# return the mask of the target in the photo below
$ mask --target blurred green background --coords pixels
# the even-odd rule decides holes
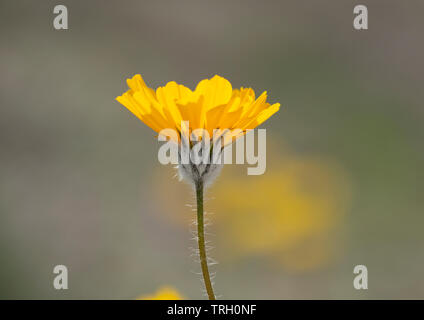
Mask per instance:
[[[217,272],[215,290],[220,297],[230,299],[345,299],[424,298],[424,237],[423,110],[424,1],[360,1],[369,9],[369,31],[355,31],[352,26],[354,1],[119,1],[0,1],[0,297],[6,299],[130,299],[153,293],[164,285],[173,287],[188,299],[202,298],[199,267],[189,255],[195,244],[189,231],[194,214],[186,204],[194,204],[190,187],[175,180],[173,169],[160,165],[156,157],[159,146],[154,133],[114,99],[128,88],[124,80],[139,72],[153,89],[172,80],[194,87],[199,80],[218,74],[228,79],[234,87],[251,86],[258,94],[267,89],[270,102],[280,102],[283,108],[261,127],[267,128],[267,172],[262,176],[247,176],[245,167],[227,166],[208,194],[207,210],[213,212],[210,239],[216,247],[211,255],[221,263],[211,269]],[[53,7],[59,3],[68,6],[69,30],[53,29]],[[361,264],[368,266],[369,290],[353,289],[353,266]],[[69,290],[53,289],[54,265],[65,264],[69,271]]]

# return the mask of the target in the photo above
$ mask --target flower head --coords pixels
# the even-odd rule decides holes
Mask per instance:
[[[146,85],[141,75],[137,74],[131,79],[127,79],[127,83],[130,89],[116,99],[147,125],[158,133],[164,129],[175,129],[181,133],[181,121],[189,121],[189,128],[190,132],[196,129],[206,129],[212,138],[213,129],[239,129],[243,130],[256,128],[279,110],[280,103],[270,104],[266,102],[268,93],[264,92],[256,99],[254,90],[250,88],[233,89],[230,82],[224,78],[217,75],[210,79],[205,79],[199,82],[194,91],[173,81],[169,82],[164,87],[158,87],[155,91]]]
[[[194,91],[173,81],[169,82],[164,87],[158,87],[155,91],[146,85],[141,75],[138,74],[127,80],[130,89],[121,96],[116,97],[118,101],[126,107],[142,121],[152,129],[160,134],[164,131],[172,130],[176,134],[168,138],[177,143],[180,151],[178,157],[180,178],[195,184],[204,182],[209,185],[219,173],[222,163],[210,162],[200,164],[181,161],[184,156],[184,149],[193,149],[189,136],[202,143],[211,141],[216,151],[221,152],[225,146],[229,145],[237,139],[245,134],[247,130],[256,128],[279,110],[280,103],[271,104],[266,102],[267,95],[264,91],[257,99],[252,88],[233,89],[229,81],[217,75],[210,79],[205,79],[199,82]],[[206,154],[206,158],[212,158],[212,152]],[[205,158],[200,149],[198,157]]]

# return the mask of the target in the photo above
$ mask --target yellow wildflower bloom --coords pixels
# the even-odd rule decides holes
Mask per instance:
[[[182,296],[180,295],[178,291],[171,287],[162,287],[153,294],[149,295],[143,295],[137,298],[137,300],[183,300]]]
[[[249,130],[256,128],[279,110],[280,104],[276,103],[272,105],[266,102],[267,94],[263,92],[257,99],[253,90],[248,88],[233,89],[229,81],[217,75],[210,79],[206,79],[199,82],[194,91],[173,81],[169,82],[164,87],[158,87],[155,91],[146,85],[141,75],[137,74],[132,79],[128,79],[127,83],[130,89],[116,99],[148,126],[159,134],[160,141],[164,136],[171,138],[165,145],[171,145],[174,152],[174,159],[178,158],[178,170],[180,178],[190,183],[195,188],[197,207],[197,236],[199,251],[199,257],[206,290],[209,300],[215,300],[211,279],[209,272],[205,241],[203,200],[204,196],[204,189],[209,186],[218,175],[223,165],[220,158],[225,146],[229,145]],[[189,141],[192,136],[199,143],[193,144]],[[213,146],[209,148],[212,140]]]
[[[239,129],[243,130],[256,128],[279,110],[280,104],[276,103],[271,105],[266,102],[267,93],[263,92],[257,99],[252,88],[233,89],[229,81],[217,75],[210,79],[206,79],[199,82],[194,91],[173,81],[169,82],[164,87],[158,87],[155,91],[146,85],[141,75],[137,74],[126,81],[130,89],[121,96],[115,99],[122,104],[148,126],[158,133],[164,129],[174,129],[181,133],[181,121],[189,121],[190,132],[195,129],[206,129],[212,138],[213,129]]]

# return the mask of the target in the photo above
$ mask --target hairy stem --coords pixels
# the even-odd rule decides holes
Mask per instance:
[[[215,297],[212,286],[209,273],[207,259],[205,246],[204,225],[203,197],[203,190],[204,188],[202,178],[201,180],[195,184],[196,191],[197,209],[197,222],[198,242],[199,252],[201,267],[205,285],[209,300],[215,300]]]

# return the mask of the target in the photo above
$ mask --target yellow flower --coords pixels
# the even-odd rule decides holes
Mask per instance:
[[[210,79],[206,79],[199,82],[194,91],[173,81],[169,82],[164,87],[158,87],[155,91],[146,85],[141,75],[137,74],[131,79],[127,79],[127,83],[130,89],[121,96],[115,99],[127,108],[143,122],[158,133],[164,129],[173,129],[181,132],[181,121],[189,121],[189,130],[206,129],[212,138],[213,129],[240,129],[244,131],[248,129],[253,129],[261,124],[279,110],[280,103],[270,104],[266,102],[267,94],[265,91],[256,99],[254,91],[250,88],[233,89],[229,81],[217,75]]]
[[[161,287],[161,288],[154,293],[155,294],[147,295],[143,295],[137,298],[137,300],[183,300],[182,296],[180,295],[178,291],[171,287]]]
[[[256,128],[279,110],[280,103],[276,103],[272,105],[266,102],[267,94],[263,92],[257,99],[253,90],[249,88],[233,89],[229,81],[217,75],[210,79],[206,79],[199,82],[194,91],[173,81],[169,82],[155,91],[147,86],[140,75],[136,75],[131,79],[126,80],[130,89],[116,99],[152,129],[158,133],[160,138],[167,136],[171,140],[166,145],[179,152],[174,153],[174,159],[178,158],[178,170],[180,177],[190,183],[195,188],[197,207],[197,236],[199,251],[199,255],[205,286],[209,299],[215,300],[211,279],[208,268],[207,248],[205,244],[203,199],[204,189],[209,186],[219,173],[222,167],[221,156],[225,146],[230,144],[249,130]],[[152,297],[164,296],[170,299],[169,290],[165,293],[161,292]],[[194,137],[197,142],[194,146],[189,139]],[[190,148],[194,151],[194,161],[192,153],[185,152]],[[213,141],[213,147],[209,148],[209,141]],[[200,156],[201,162],[196,160]],[[203,147],[200,151],[197,146]],[[218,158],[215,153],[218,149]],[[178,144],[176,149],[174,142]]]

